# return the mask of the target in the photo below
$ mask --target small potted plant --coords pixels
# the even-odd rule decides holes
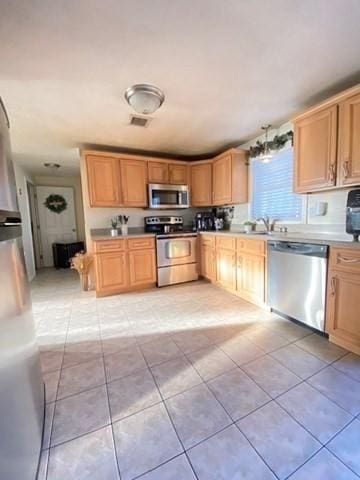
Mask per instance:
[[[248,220],[244,222],[244,227],[245,233],[250,233],[254,231],[256,226],[255,222]]]

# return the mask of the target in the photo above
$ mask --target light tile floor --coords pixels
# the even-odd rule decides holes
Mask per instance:
[[[81,292],[74,271],[41,271],[32,285],[33,306],[46,388],[46,424],[39,480],[196,480],[226,480],[309,479],[340,480],[360,478],[360,358],[334,345],[307,329],[255,307],[216,287],[202,282],[96,299],[93,292]]]

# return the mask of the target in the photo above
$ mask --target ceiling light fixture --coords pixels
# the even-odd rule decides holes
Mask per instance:
[[[157,87],[149,84],[138,84],[130,87],[125,91],[125,98],[130,106],[138,113],[145,115],[151,114],[155,112],[163,103],[165,99],[164,93]]]
[[[54,169],[56,170],[60,168],[60,164],[56,163],[49,162],[45,163],[44,164],[45,167],[50,169]]]
[[[60,164],[51,162],[46,162],[45,164],[44,162],[44,167],[46,167],[50,171],[52,175],[55,175],[61,166]]]
[[[271,129],[271,125],[269,124],[268,124],[261,127],[265,132],[264,152],[260,157],[263,163],[267,163],[272,159],[273,155],[271,152],[269,144],[268,135],[269,130]]]

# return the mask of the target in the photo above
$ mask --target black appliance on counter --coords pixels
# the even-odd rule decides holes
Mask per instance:
[[[214,212],[198,212],[195,217],[194,220],[194,229],[200,231],[208,231],[215,230],[215,224],[216,216]]]
[[[359,241],[360,229],[360,188],[355,190],[351,190],[348,195],[347,201],[346,214],[346,232],[354,236],[354,241]]]

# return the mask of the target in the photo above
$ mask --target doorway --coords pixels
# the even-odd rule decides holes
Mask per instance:
[[[28,199],[30,214],[30,221],[32,237],[32,243],[34,255],[35,265],[36,270],[42,267],[41,247],[40,240],[39,220],[38,215],[36,196],[36,188],[33,183],[27,181],[27,191]]]
[[[37,206],[40,231],[39,239],[41,247],[41,263],[43,267],[50,267],[54,266],[52,247],[53,243],[67,243],[76,242],[77,238],[77,230],[74,201],[74,191],[72,187],[36,186]]]

